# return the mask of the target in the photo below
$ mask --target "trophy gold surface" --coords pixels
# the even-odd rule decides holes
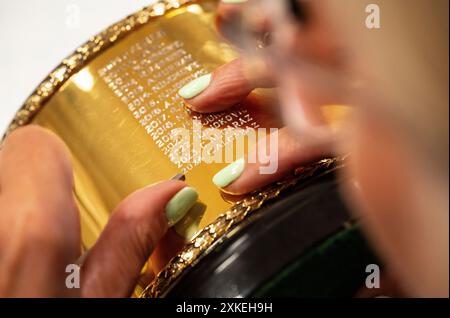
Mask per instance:
[[[339,159],[327,159],[298,169],[292,176],[249,195],[236,203],[228,202],[210,180],[226,163],[183,162],[170,157],[173,142],[169,133],[175,128],[192,129],[193,118],[199,121],[205,126],[218,128],[235,127],[245,128],[276,127],[281,123],[262,116],[249,101],[222,113],[200,114],[189,111],[177,93],[179,88],[193,79],[210,72],[237,56],[236,52],[216,31],[214,24],[216,1],[167,0],[155,4],[125,18],[89,40],[68,57],[42,82],[17,113],[7,132],[28,124],[36,124],[51,130],[64,140],[71,151],[74,167],[76,201],[80,211],[83,247],[86,251],[93,245],[109,218],[109,214],[118,203],[133,191],[162,180],[167,180],[180,173],[184,174],[189,184],[200,192],[200,203],[175,227],[191,239],[178,255],[174,257],[149,286],[139,286],[138,292],[147,287],[141,296],[163,296],[168,294],[176,282],[183,278],[186,271],[217,249],[219,243],[233,235],[246,221],[269,203],[278,200],[282,193],[311,179],[338,168],[344,163]],[[340,222],[342,226],[326,234],[355,230],[347,215]],[[269,258],[274,253],[270,246],[262,247]],[[218,296],[234,296],[217,292]],[[255,294],[254,290],[245,295]]]

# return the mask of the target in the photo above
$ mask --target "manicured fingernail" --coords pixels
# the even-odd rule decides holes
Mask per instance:
[[[223,3],[230,4],[238,4],[246,2],[248,0],[222,0]]]
[[[204,215],[206,209],[206,205],[200,202],[196,202],[193,207],[189,210],[188,214],[173,227],[175,231],[179,236],[187,241],[191,240],[192,238],[197,232],[199,228],[199,225]]]
[[[232,163],[217,173],[213,178],[213,183],[217,186],[221,188],[228,186],[230,184],[238,178],[242,173],[244,169],[245,163],[244,157]]]
[[[167,204],[165,208],[166,217],[168,222],[169,228],[175,224],[183,218],[193,205],[194,205],[198,198],[198,193],[194,188],[190,187],[185,187],[176,194]]]
[[[190,99],[198,95],[206,89],[209,85],[211,81],[212,76],[211,74],[207,74],[200,77],[192,81],[183,87],[178,91],[178,94],[182,97],[186,99]]]

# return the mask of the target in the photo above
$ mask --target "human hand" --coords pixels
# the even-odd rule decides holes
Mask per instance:
[[[113,212],[111,218],[94,246],[90,249],[81,268],[79,289],[68,289],[65,284],[67,274],[65,270],[67,265],[76,263],[81,253],[80,220],[73,194],[73,180],[72,167],[69,153],[65,145],[57,136],[42,128],[35,126],[29,126],[15,131],[6,138],[0,152],[0,297],[129,297],[137,283],[144,265],[163,237],[174,234],[168,228],[179,221],[197,200],[197,192],[180,181],[169,181],[158,183],[137,191],[121,202]]]
[[[249,100],[251,92],[258,88],[277,88],[279,100],[286,125],[271,136],[260,140],[250,154],[259,152],[272,153],[271,144],[271,140],[277,140],[276,155],[272,159],[278,160],[275,173],[265,174],[260,173],[260,167],[268,163],[248,160],[249,156],[237,161],[218,173],[212,181],[225,192],[233,194],[245,194],[279,179],[301,165],[333,154],[332,139],[325,138],[319,142],[316,138],[321,127],[327,125],[326,119],[321,117],[317,110],[320,105],[330,102],[326,94],[306,86],[297,80],[298,74],[293,75],[276,68],[269,60],[246,55],[242,38],[237,33],[240,29],[232,25],[245,19],[244,12],[253,17],[257,15],[244,10],[251,10],[246,1],[223,1],[219,4],[216,24],[219,32],[233,44],[239,52],[244,52],[242,56],[193,81],[182,88],[178,94],[185,99],[186,106],[197,112],[204,113],[219,112]],[[302,43],[293,43],[293,51],[302,49],[303,53],[328,66],[338,67],[337,46],[330,41],[323,41],[329,38],[321,17],[316,17],[317,8],[311,7],[308,13],[310,17],[310,28],[301,32]],[[271,22],[262,17],[251,32],[257,34],[255,38],[270,32]],[[256,10],[261,10],[261,6],[255,6]],[[261,107],[260,112],[268,110]],[[260,53],[268,48],[261,48]],[[296,129],[301,126],[300,132]],[[256,96],[251,96],[253,101]]]

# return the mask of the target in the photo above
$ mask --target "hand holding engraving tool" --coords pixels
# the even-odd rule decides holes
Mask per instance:
[[[260,174],[261,162],[252,163],[247,158],[238,160],[216,174],[212,181],[226,193],[239,194],[248,193],[281,178],[300,165],[342,151],[332,147],[338,136],[337,130],[342,127],[342,120],[347,114],[349,107],[334,105],[342,101],[341,95],[345,90],[339,77],[343,71],[344,65],[337,41],[331,41],[329,25],[323,22],[324,18],[317,6],[295,1],[222,1],[218,8],[216,23],[218,30],[242,52],[240,57],[189,83],[179,91],[179,95],[184,98],[187,106],[196,112],[206,113],[222,111],[242,102],[249,98],[255,89],[278,87],[278,98],[286,126],[276,133],[278,168],[273,174]],[[269,154],[270,140],[266,138],[258,143],[253,152],[264,151]]]
[[[239,297],[285,293],[310,296],[318,289],[318,295],[353,295],[362,283],[359,269],[368,264],[376,263],[342,201],[335,173],[345,171],[357,184],[348,182],[355,196],[353,207],[365,212],[374,241],[406,283],[414,283],[414,295],[448,294],[448,201],[448,111],[448,73],[439,71],[448,52],[445,41],[436,40],[448,19],[448,0],[434,6],[425,0],[417,0],[406,11],[401,0],[380,1],[387,7],[385,18],[394,25],[374,33],[376,41],[370,41],[359,17],[365,14],[356,1],[318,0],[305,2],[312,6],[303,8],[303,1],[291,0],[287,11],[283,1],[261,1],[241,18],[242,32],[230,32],[223,23],[242,7],[236,0],[221,4],[217,26],[244,53],[237,60],[236,49],[217,34],[214,25],[217,1],[165,0],[136,12],[89,39],[51,72],[24,103],[8,129],[10,136],[2,153],[0,174],[11,179],[1,183],[1,202],[5,227],[1,238],[7,248],[1,249],[6,266],[1,274],[2,292],[27,291],[37,293],[34,288],[53,276],[45,270],[56,268],[59,273],[64,269],[50,260],[75,261],[78,257],[78,238],[67,228],[78,219],[73,204],[64,209],[57,193],[69,193],[71,182],[59,180],[65,186],[53,187],[50,176],[66,175],[55,158],[34,161],[29,172],[5,159],[13,140],[28,130],[13,131],[25,125],[36,124],[58,134],[70,151],[73,166],[74,200],[79,210],[82,246],[90,251],[85,257],[82,286],[81,295],[128,295],[132,280],[138,280],[143,296],[194,295]],[[248,173],[252,168],[243,158],[226,167],[227,162],[211,162],[173,158],[171,132],[175,129],[196,132],[212,127],[221,131],[229,127],[264,129],[281,126],[274,124],[278,108],[253,98],[274,85],[283,111],[286,128],[279,132],[280,145],[279,176],[301,162],[296,174],[246,195],[237,203],[228,202],[210,180],[227,192],[244,192],[268,182],[267,176]],[[347,153],[343,147],[328,147],[343,133],[333,134],[335,120],[341,113],[335,105],[353,94],[363,82],[353,81],[347,63],[357,61],[339,48],[338,27],[354,23],[356,27],[347,33],[360,58],[364,67],[380,80],[369,97],[357,101],[358,119],[349,169],[341,158],[330,158],[302,165],[326,153]],[[185,184],[169,182],[140,190],[147,185],[168,179],[178,172],[185,174],[190,185],[199,190],[205,210],[192,209],[176,226],[183,225],[188,243],[162,270],[173,246],[174,231],[170,230],[162,237],[144,271],[137,270],[140,260],[144,263],[152,248],[147,245],[140,250],[138,237],[152,231],[146,217],[155,215],[162,225],[149,239],[159,238],[168,225],[161,216],[165,211],[173,224],[183,213],[173,213],[173,209],[196,198],[192,190],[184,190],[181,201],[177,193]],[[32,248],[25,261],[17,251],[29,243],[29,235],[39,238],[31,242],[55,242],[38,231],[22,231],[23,225],[32,225],[40,220],[46,235],[66,240],[77,249],[41,249],[51,257],[38,260],[39,266],[28,263],[36,249]],[[41,144],[27,135],[28,150],[19,153],[29,160],[55,151],[37,151]],[[35,184],[37,196],[26,193],[17,186],[9,187],[12,179],[30,186],[29,177],[36,173],[44,176]],[[10,268],[24,273],[31,267],[41,275],[25,282],[21,279],[11,281]],[[424,30],[419,23],[407,24],[417,16],[423,17],[435,31]],[[45,294],[60,294],[59,285],[51,283],[43,286]],[[12,209],[13,204],[38,201],[30,208]],[[55,216],[62,225],[58,229],[46,219]],[[148,210],[134,209],[133,202],[148,205]],[[133,236],[127,237],[128,222],[132,222]],[[50,217],[25,217],[39,214],[51,212]],[[114,268],[114,259],[127,261]],[[242,107],[226,108],[242,100]],[[401,54],[384,54],[393,48]],[[72,211],[68,217],[62,217],[61,211]],[[341,17],[338,24],[329,23],[336,17]],[[152,272],[160,272],[150,284]],[[273,287],[260,289],[264,281]],[[289,267],[292,271],[287,277],[283,270]],[[167,206],[167,202],[170,196],[177,199]],[[403,23],[398,23],[400,13],[404,14]],[[335,4],[316,9],[322,3]],[[24,220],[16,225],[11,219]],[[416,265],[405,269],[404,263]],[[32,199],[22,200],[24,194]]]
[[[65,270],[69,264],[75,264],[80,257],[81,245],[79,213],[74,200],[72,163],[67,148],[57,136],[37,126],[30,126],[13,131],[6,139],[0,152],[0,297],[129,297],[136,285],[142,269],[155,248],[165,235],[174,235],[169,228],[180,220],[198,199],[197,192],[183,182],[174,180],[158,183],[132,193],[116,207],[108,223],[95,244],[85,257],[81,268],[79,288],[70,289],[65,284],[67,274]]]

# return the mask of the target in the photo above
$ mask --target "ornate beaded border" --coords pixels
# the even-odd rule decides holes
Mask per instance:
[[[77,49],[73,54],[68,57],[57,67],[47,77],[28,98],[16,114],[6,131],[4,137],[17,128],[29,124],[33,118],[45,104],[69,78],[83,67],[100,53],[104,51],[111,46],[134,30],[146,24],[154,18],[164,15],[168,10],[178,8],[183,5],[189,3],[194,2],[194,0],[159,0],[158,2],[135,13],[112,25],[100,33],[92,37],[84,44]]]
[[[142,298],[150,298],[163,296],[165,292],[169,290],[171,284],[177,280],[187,268],[194,265],[202,257],[208,254],[214,244],[219,243],[221,238],[239,225],[245,219],[251,214],[258,210],[263,204],[279,196],[279,194],[301,182],[304,182],[325,172],[342,167],[345,160],[344,158],[330,158],[319,161],[297,169],[294,176],[289,177],[286,179],[272,184],[264,188],[253,193],[243,200],[238,202],[226,212],[222,214],[214,221],[199,232],[186,246],[178,255],[171,259],[164,269],[157,275],[150,285],[146,287],[139,297]]]

